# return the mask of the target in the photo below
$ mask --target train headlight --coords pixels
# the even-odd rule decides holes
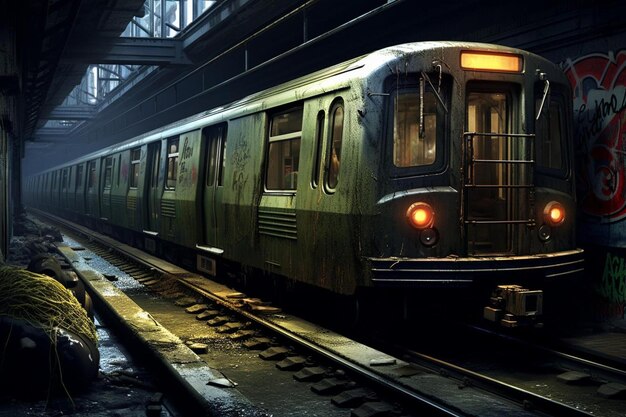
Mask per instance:
[[[409,222],[413,227],[419,230],[430,228],[434,223],[434,218],[435,214],[433,209],[429,204],[422,202],[418,202],[413,204],[406,210],[406,215]]]
[[[561,224],[565,221],[566,214],[563,205],[555,201],[550,201],[545,207],[543,212],[545,221],[552,226],[557,226]]]

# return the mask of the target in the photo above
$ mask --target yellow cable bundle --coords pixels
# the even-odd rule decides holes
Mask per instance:
[[[45,275],[34,273],[24,269],[7,266],[0,266],[0,317],[4,316],[25,321],[34,327],[42,329],[53,338],[54,328],[61,328],[82,336],[97,346],[97,335],[94,323],[89,318],[86,312],[70,291],[57,281]]]

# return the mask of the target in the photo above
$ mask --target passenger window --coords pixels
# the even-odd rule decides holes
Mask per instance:
[[[107,157],[104,162],[105,166],[104,171],[104,189],[108,191],[111,187],[112,183],[112,173],[113,161],[112,157]]]
[[[564,135],[563,116],[565,111],[564,106],[559,100],[552,100],[549,105],[546,103],[542,113],[536,123],[536,158],[538,166],[561,171],[564,167],[563,150],[562,151]],[[538,95],[536,102],[536,114],[540,108],[542,95]]]
[[[325,117],[325,113],[323,110],[318,113],[317,119],[316,132],[316,147],[313,170],[312,183],[313,188],[317,188],[320,172],[320,167],[322,156],[323,135],[324,131]]]
[[[299,164],[299,157],[302,128],[303,107],[298,107],[272,116],[270,125],[268,159],[266,177],[266,190],[296,190]]]
[[[413,167],[433,164],[436,159],[436,147],[438,134],[440,130],[438,121],[437,108],[438,102],[433,92],[425,92],[423,103],[424,107],[423,114],[424,127],[422,131],[423,137],[420,137],[420,99],[418,91],[400,91],[395,95],[394,108],[394,139],[393,155],[395,167]]]
[[[175,138],[168,141],[167,173],[166,188],[171,190],[175,189],[177,176],[177,170],[179,150],[179,138]]]
[[[329,190],[334,190],[338,183],[339,172],[340,168],[344,121],[344,113],[343,102],[339,101],[332,106],[331,113],[331,127],[329,141],[329,149],[327,155],[327,162],[328,172],[326,185]]]
[[[137,188],[138,186],[139,173],[140,161],[141,150],[142,149],[139,148],[131,150],[130,164],[131,162],[130,173],[130,178],[129,182],[130,188]]]

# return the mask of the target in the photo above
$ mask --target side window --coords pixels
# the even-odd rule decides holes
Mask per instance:
[[[334,190],[338,183],[340,169],[342,144],[344,125],[344,110],[343,101],[338,101],[331,107],[330,118],[330,135],[328,140],[327,165],[328,173],[326,179],[326,185],[329,190]]]
[[[82,163],[80,166],[79,164],[77,168],[76,183],[76,189],[77,191],[81,189],[83,184],[84,165],[83,167]]]
[[[299,164],[299,157],[302,127],[303,108],[301,106],[273,115],[270,122],[269,145],[267,163],[266,180],[265,184],[267,190],[296,190]]]
[[[225,167],[225,162],[226,124],[208,127],[203,129],[203,135],[207,143],[207,160],[206,164],[207,168],[206,177],[206,186],[214,186],[217,177],[217,185],[219,186],[223,185],[223,174]]]
[[[319,112],[317,117],[316,132],[316,146],[312,179],[312,184],[313,188],[317,188],[320,172],[320,168],[322,156],[322,150],[324,129],[325,119],[325,113],[323,110]]]
[[[545,102],[542,113],[536,123],[536,138],[535,153],[538,166],[555,170],[562,170],[565,168],[563,146],[565,134],[564,117],[565,107],[562,101],[557,99],[552,99],[549,104]],[[536,101],[536,114],[541,106],[542,95],[538,94]]]
[[[138,188],[139,171],[140,163],[141,148],[137,148],[132,150],[131,149],[130,165],[131,163],[130,170],[130,188]]]
[[[177,172],[179,151],[179,138],[177,137],[168,140],[167,169],[166,189],[170,189],[171,190],[175,189],[177,176]]]
[[[104,160],[104,189],[107,190],[111,188],[112,183],[113,161],[113,157],[109,157]]]
[[[96,166],[95,161],[93,161],[88,163],[88,181],[87,186],[89,191],[90,191],[95,187],[96,177]]]

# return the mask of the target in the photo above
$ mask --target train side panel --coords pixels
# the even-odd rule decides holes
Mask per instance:
[[[111,222],[112,218],[112,200],[111,196],[112,192],[113,174],[115,169],[116,155],[114,154],[99,159],[100,163],[100,170],[97,171],[100,179],[98,186],[98,195],[99,205],[98,218],[104,222]]]
[[[116,226],[124,228],[128,228],[128,217],[126,212],[129,175],[130,155],[130,151],[119,152],[114,155],[114,167],[113,171],[110,197],[111,203],[110,222]]]
[[[203,172],[200,162],[204,149],[200,130],[194,130],[180,135],[179,142],[174,204],[175,202],[176,217],[173,223],[173,241],[188,248],[194,248],[197,243],[201,241],[202,227],[202,215],[200,211],[200,191],[202,183]]]
[[[100,219],[100,201],[99,197],[100,177],[99,175],[101,162],[99,158],[86,162],[86,179],[85,202],[85,215],[90,219],[90,225],[95,228],[96,221]]]
[[[213,247],[223,252],[225,258],[241,262],[245,265],[260,267],[264,264],[264,258],[257,249],[258,237],[256,232],[257,218],[257,209],[263,188],[261,171],[264,155],[264,145],[263,134],[266,130],[267,118],[265,113],[256,113],[228,121],[228,133],[225,151],[227,164],[222,186],[215,189],[215,234],[204,238],[214,240]],[[203,213],[207,213],[207,206],[206,201]],[[214,220],[204,218],[205,222]]]
[[[87,173],[86,170],[86,164],[82,162],[75,165],[76,170],[76,174],[74,186],[74,211],[78,217],[84,216],[86,207],[85,204],[85,193]]]

